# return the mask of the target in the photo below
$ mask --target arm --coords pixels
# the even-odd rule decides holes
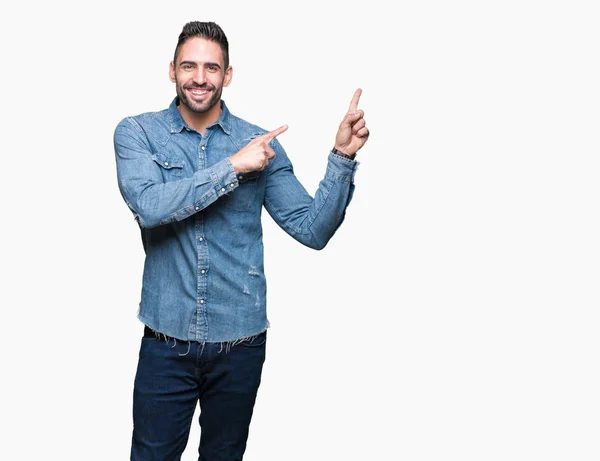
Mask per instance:
[[[319,250],[325,247],[327,243],[344,220],[346,208],[350,202],[353,194],[354,188],[353,180],[358,162],[346,159],[333,154],[329,154],[326,172],[313,198],[309,194],[294,174],[292,165],[284,150],[278,142],[274,140],[274,149],[276,154],[269,166],[266,183],[264,204],[266,209],[278,225],[291,236],[301,243],[311,248]]]
[[[116,157],[118,183],[121,194],[141,227],[150,228],[184,219],[205,208],[227,192],[233,190],[238,184],[230,159],[225,159],[206,169],[195,172],[193,176],[179,180],[163,182],[161,168],[156,162],[145,134],[139,125],[133,119],[123,119],[114,132],[114,145]]]
[[[292,165],[280,144],[275,139],[275,156],[272,160],[268,173],[264,203],[267,210],[280,227],[301,243],[314,249],[323,249],[344,220],[346,209],[352,198],[354,190],[353,181],[358,162],[354,161],[357,152],[367,141],[369,134],[364,117],[363,111],[357,109],[362,90],[358,89],[354,94],[347,113],[340,124],[336,137],[334,149],[329,155],[326,173],[313,199],[307,192],[294,175]]]

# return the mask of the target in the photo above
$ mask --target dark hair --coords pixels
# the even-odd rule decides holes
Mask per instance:
[[[177,45],[175,50],[173,62],[176,64],[176,60],[180,49],[187,39],[194,37],[201,37],[215,42],[220,45],[224,59],[225,69],[229,68],[229,58],[228,41],[226,36],[220,26],[213,22],[206,22],[192,21],[185,24],[179,36]]]

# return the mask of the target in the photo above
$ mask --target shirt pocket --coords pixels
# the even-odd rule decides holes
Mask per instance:
[[[157,153],[152,156],[152,158],[161,168],[162,175],[165,182],[170,180],[174,180],[182,177],[183,171],[184,162],[180,159],[171,155],[166,154],[162,153]]]
[[[222,197],[224,199],[226,206],[234,210],[243,211],[250,209],[255,201],[257,186],[261,173],[260,170],[243,174],[238,174],[238,187],[228,194]]]

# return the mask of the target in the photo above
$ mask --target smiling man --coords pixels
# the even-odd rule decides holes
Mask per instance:
[[[266,282],[264,273],[261,216],[263,206],[281,228],[299,242],[311,248],[322,250],[341,224],[354,189],[353,178],[358,164],[354,158],[369,136],[363,112],[357,108],[362,90],[356,91],[337,132],[333,149],[329,153],[324,177],[312,197],[295,177],[291,162],[276,137],[287,129],[286,125],[269,132],[233,115],[220,97],[232,78],[227,39],[220,26],[211,22],[190,22],[183,27],[170,68],[170,80],[175,83],[177,95],[166,110],[124,118],[116,127],[114,139],[119,190],[140,227],[145,259],[139,317],[144,326],[134,387],[131,460],[179,460],[186,446],[196,404],[200,403],[200,428],[199,461],[242,460],[265,357],[268,322],[266,314]]]
[[[221,97],[223,86],[228,86],[231,80],[232,70],[228,62],[228,57],[223,56],[219,61],[209,61],[220,54],[220,44],[200,37],[192,37],[176,49],[174,61],[170,64],[170,78],[176,85],[176,91],[180,102],[179,109],[190,112],[182,117],[191,116],[195,113],[203,114],[212,109],[215,113],[220,114],[220,107],[216,107]],[[177,56],[182,51],[182,57],[176,67]]]

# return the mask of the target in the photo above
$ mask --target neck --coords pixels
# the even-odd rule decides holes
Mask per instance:
[[[197,131],[204,136],[205,129],[216,122],[221,115],[222,111],[220,101],[205,113],[197,113],[192,111],[186,106],[180,102],[177,107],[183,119],[187,125]]]

